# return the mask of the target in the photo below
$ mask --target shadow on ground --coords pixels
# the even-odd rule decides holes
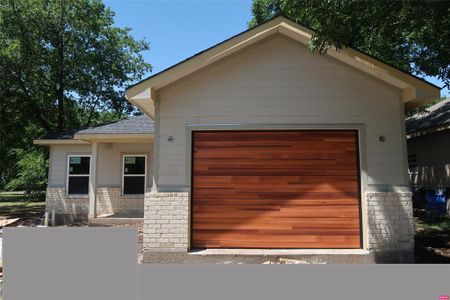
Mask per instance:
[[[415,259],[416,263],[429,263],[450,264],[450,217],[439,217],[427,215],[427,213],[423,210],[415,210]]]

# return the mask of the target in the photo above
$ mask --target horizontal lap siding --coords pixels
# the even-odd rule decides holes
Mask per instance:
[[[58,188],[56,187],[64,188],[66,187],[67,173],[67,159],[68,155],[77,154],[90,155],[91,151],[91,145],[50,145],[49,171],[48,178],[49,178],[48,187],[53,188]]]
[[[187,148],[186,125],[197,124],[345,124],[354,123],[365,124],[366,139],[362,142],[365,146],[367,157],[368,184],[379,184],[402,185],[407,184],[404,172],[401,126],[401,116],[399,92],[385,85],[325,56],[311,54],[305,47],[291,40],[279,36],[261,42],[215,64],[204,70],[195,73],[159,91],[159,118],[160,126],[158,182],[161,186],[189,186],[186,154]],[[379,142],[379,135],[384,135],[387,140],[383,143]],[[174,137],[173,142],[168,142],[169,135]]]
[[[147,183],[151,186],[151,153],[153,150],[153,144],[150,143],[146,144],[109,144],[100,143],[98,152],[97,181],[97,186],[108,187],[121,187],[122,183],[122,154],[147,154]],[[68,155],[82,154],[87,155],[91,155],[91,145],[52,145],[50,148],[49,185],[50,188],[61,187],[65,187],[67,178],[67,161]]]
[[[198,248],[360,248],[360,237],[358,173],[356,131],[281,131],[273,132],[236,131],[232,132],[194,132],[193,145],[192,246]]]

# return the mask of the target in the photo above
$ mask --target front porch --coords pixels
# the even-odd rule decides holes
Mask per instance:
[[[56,224],[71,224],[75,223],[92,224],[119,224],[142,223],[144,215],[144,201],[145,193],[151,189],[151,154],[153,145],[149,139],[132,139],[112,137],[104,138],[98,135],[88,139],[84,136],[80,136],[85,143],[76,145],[60,146],[52,146],[54,169],[64,167],[64,180],[58,179],[50,180],[46,195],[46,212],[55,215]],[[63,182],[63,186],[51,186],[58,182]]]

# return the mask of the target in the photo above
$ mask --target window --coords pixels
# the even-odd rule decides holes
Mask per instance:
[[[79,155],[69,155],[68,160],[68,174],[67,178],[68,194],[74,194],[81,195],[88,194],[89,179],[90,169],[90,156],[84,155],[85,156]]]
[[[145,190],[146,180],[146,155],[124,155],[123,160],[123,195],[132,194],[144,194]]]
[[[409,173],[410,175],[417,174],[418,172],[417,158],[415,154],[410,154],[412,155],[408,155],[408,165]]]

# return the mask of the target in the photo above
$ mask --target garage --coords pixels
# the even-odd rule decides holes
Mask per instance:
[[[277,131],[193,131],[192,136],[191,248],[361,248],[360,191],[358,141],[358,132],[354,130],[279,130]]]

